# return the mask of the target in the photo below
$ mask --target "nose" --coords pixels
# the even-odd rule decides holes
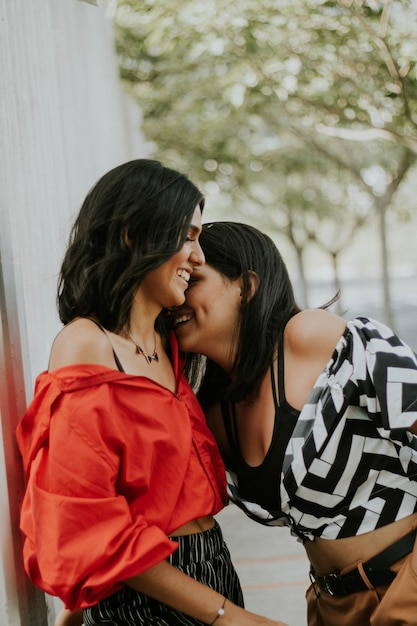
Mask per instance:
[[[190,257],[190,261],[195,265],[196,265],[200,266],[205,264],[205,257],[202,249],[200,244],[198,240],[196,240],[193,245],[193,248]]]

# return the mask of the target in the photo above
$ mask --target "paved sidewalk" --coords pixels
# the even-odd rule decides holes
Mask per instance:
[[[235,505],[229,505],[217,517],[232,555],[232,559],[237,570],[242,584],[246,606],[250,610],[277,620],[281,620],[289,626],[306,626],[306,614],[305,591],[309,583],[308,570],[308,563],[303,547],[290,533],[289,529],[277,527],[265,527],[248,519]]]

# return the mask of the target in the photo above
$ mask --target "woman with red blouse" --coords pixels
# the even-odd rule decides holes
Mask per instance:
[[[240,586],[220,530],[213,517],[226,503],[226,483],[222,461],[199,405],[184,376],[174,334],[169,334],[162,310],[183,304],[185,291],[193,271],[205,262],[199,243],[204,198],[199,190],[183,175],[152,160],[138,159],[122,165],[105,174],[88,193],[73,227],[61,269],[58,291],[59,314],[64,327],[53,342],[48,369],[37,377],[34,397],[18,427],[17,436],[27,478],[27,488],[21,512],[21,527],[25,536],[24,557],[26,572],[37,586],[62,600],[67,608],[58,619],[66,623],[133,625],[283,625],[244,610]]]

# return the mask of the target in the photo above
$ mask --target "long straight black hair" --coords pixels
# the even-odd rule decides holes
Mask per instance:
[[[77,317],[94,317],[107,329],[117,332],[127,324],[134,296],[146,274],[160,266],[181,249],[186,237],[197,204],[203,211],[204,201],[202,193],[185,175],[164,166],[158,161],[146,159],[137,159],[123,164],[106,173],[93,187],[87,195],[72,228],[67,249],[61,268],[58,284],[57,303],[61,321],[66,324]]]
[[[203,225],[200,241],[207,263],[225,277],[232,281],[242,276],[243,286],[240,314],[235,333],[237,349],[233,364],[233,376],[230,380],[216,364],[208,359],[205,365],[205,373],[201,374],[205,362],[200,355],[187,355],[187,374],[195,387],[201,378],[201,383],[198,395],[203,406],[213,402],[223,394],[232,401],[240,401],[248,397],[257,387],[272,361],[278,337],[291,317],[301,310],[295,300],[292,284],[285,264],[275,244],[270,237],[253,227],[242,223],[222,221]],[[256,274],[257,290],[251,298],[251,277]]]

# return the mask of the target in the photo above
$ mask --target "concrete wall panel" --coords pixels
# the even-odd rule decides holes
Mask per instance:
[[[53,622],[54,605],[48,600],[49,611],[45,606],[44,596],[31,587],[22,569],[18,512],[24,486],[14,435],[15,426],[31,396],[36,375],[46,367],[51,342],[60,326],[55,305],[56,278],[72,220],[89,188],[105,171],[126,160],[142,155],[143,149],[138,130],[131,129],[126,102],[119,83],[110,20],[106,18],[105,8],[74,0],[40,0],[34,3],[23,0],[0,0],[0,253],[1,257],[0,288],[0,413],[1,417],[0,446],[0,519],[1,535],[0,588],[0,622],[2,626],[45,625]]]

